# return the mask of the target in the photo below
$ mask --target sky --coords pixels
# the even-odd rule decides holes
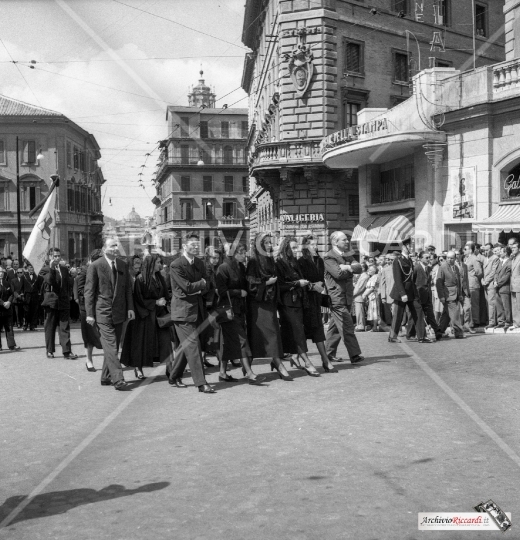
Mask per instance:
[[[246,95],[240,87],[244,55],[248,50],[241,42],[244,0],[2,0],[0,23],[0,94],[60,112],[94,135],[101,148],[102,158],[99,162],[106,180],[102,192],[104,214],[119,220],[134,208],[143,217],[153,215],[155,190],[151,182],[158,157],[157,141],[167,137],[166,105],[188,105],[188,87],[197,84],[202,63],[205,82],[216,88],[217,106],[247,107]],[[139,179],[143,180],[144,189],[138,186]]]

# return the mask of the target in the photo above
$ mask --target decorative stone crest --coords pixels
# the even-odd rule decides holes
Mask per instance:
[[[304,168],[304,177],[306,181],[309,194],[311,198],[317,198],[319,195],[319,186],[317,170],[313,168]]]
[[[290,169],[286,168],[280,168],[280,174],[281,190],[283,190],[283,194],[285,198],[292,199],[294,196],[294,184],[293,173]]]
[[[318,28],[311,29],[304,27],[290,31],[286,31],[284,35],[298,35],[298,43],[295,49],[290,53],[285,55],[285,59],[288,63],[289,73],[298,97],[303,97],[309,87],[314,71],[313,59],[314,59],[311,47],[306,44],[305,39],[306,34],[315,33],[322,30]]]

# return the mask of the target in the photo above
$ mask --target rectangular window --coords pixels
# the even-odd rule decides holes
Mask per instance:
[[[409,83],[409,61],[408,54],[396,52],[394,55],[394,81],[398,82],[402,82]]]
[[[181,176],[181,191],[186,192],[192,191],[191,190],[191,181],[190,176]]]
[[[358,119],[357,114],[361,109],[361,104],[353,102],[343,102],[343,128],[347,128],[358,125]]]
[[[69,212],[74,212],[74,206],[75,202],[74,193],[74,186],[70,184],[69,184],[67,188],[68,204],[68,208]]]
[[[181,201],[181,219],[184,220],[192,220],[193,218],[193,202],[190,200],[185,200]]]
[[[211,176],[203,176],[203,191],[206,192],[213,192],[213,177]]]
[[[245,177],[242,177],[242,191],[246,193],[250,192],[249,191],[249,179],[247,176],[243,176]]]
[[[348,197],[348,208],[349,216],[352,217],[359,217],[359,195],[355,194],[349,194]]]
[[[221,122],[221,138],[229,138],[229,122],[225,121]]]
[[[81,171],[85,171],[85,155],[84,151],[79,151],[79,170]]]
[[[347,42],[346,46],[345,57],[346,66],[345,67],[347,72],[357,73],[362,74],[364,69],[363,62],[363,49],[361,45],[357,43]]]
[[[230,192],[234,191],[234,181],[233,176],[225,176],[224,179],[225,192]]]
[[[208,220],[212,220],[215,218],[214,207],[214,202],[210,200],[203,200],[202,203],[203,207],[204,219]]]
[[[248,136],[248,121],[242,121],[241,124],[241,138],[247,138]]]
[[[380,203],[395,202],[415,198],[414,166],[412,164],[382,172],[378,181],[374,181],[372,185],[372,203]]]
[[[404,15],[409,14],[408,4],[408,0],[393,0],[392,5],[393,3],[392,10],[396,12],[403,12]]]
[[[70,141],[67,141],[66,146],[66,151],[67,167],[72,168],[73,163],[72,160],[72,145]]]
[[[164,208],[163,206],[163,223],[164,223],[168,222],[169,218],[168,206],[167,204]]]
[[[184,138],[190,137],[189,136],[189,117],[181,117],[180,120],[180,136]]]
[[[438,22],[438,24],[446,26],[450,26],[450,9],[449,0],[438,0],[440,19]]]
[[[79,167],[79,150],[75,145],[73,148],[73,167],[76,171]]]
[[[435,66],[438,67],[452,67],[451,63],[449,61],[445,61],[437,59],[435,61]]]
[[[2,187],[0,187],[0,212],[1,212],[6,210],[5,203],[6,188]]]
[[[6,151],[5,144],[3,140],[0,140],[0,164],[6,165]]]
[[[189,145],[181,145],[180,149],[181,151],[181,164],[189,165],[189,160],[190,150]]]
[[[81,196],[79,188],[79,186],[78,186],[75,191],[75,211],[79,213],[80,211],[81,213]]]
[[[36,187],[28,187],[26,192],[25,209],[26,210],[32,210],[36,205]]]
[[[476,35],[482,37],[487,37],[487,7],[484,5],[475,4],[475,15]]]
[[[27,163],[32,164],[36,163],[36,143],[33,139],[28,141],[24,141],[23,152],[23,163]]]
[[[207,121],[201,121],[200,124],[200,138],[208,138],[209,134],[208,123]]]
[[[223,217],[234,218],[236,218],[236,208],[237,206],[236,201],[224,201],[223,204]]]

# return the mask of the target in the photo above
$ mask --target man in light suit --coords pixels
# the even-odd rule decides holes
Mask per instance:
[[[194,383],[201,393],[215,393],[214,389],[207,384],[204,371],[201,340],[208,325],[208,316],[203,295],[209,291],[209,285],[204,264],[197,256],[200,250],[200,242],[198,236],[190,235],[183,246],[183,255],[172,262],[170,266],[170,276],[172,289],[171,316],[181,345],[175,352],[175,358],[169,376],[169,383],[183,389],[187,386],[182,381],[183,373],[188,363]]]
[[[343,232],[335,231],[330,238],[332,248],[324,257],[326,287],[331,300],[331,319],[326,336],[326,353],[330,360],[334,362],[343,361],[335,355],[342,336],[352,364],[364,361],[360,347],[354,332],[354,326],[350,312],[353,300],[353,274],[360,274],[362,270],[361,265],[354,261],[353,257],[346,255],[349,245],[347,236]]]
[[[480,322],[480,306],[481,286],[481,282],[483,275],[482,265],[475,253],[475,242],[467,242],[464,248],[464,261],[467,266],[471,301],[472,326],[479,326]]]
[[[518,239],[514,238],[509,240],[508,244],[511,249],[511,301],[512,307],[513,327],[509,330],[520,329],[520,248]]]
[[[385,258],[386,265],[381,270],[381,276],[380,287],[382,306],[383,306],[384,322],[389,326],[392,322],[392,308],[394,300],[391,298],[390,293],[394,284],[392,265],[395,258],[395,254],[388,253]]]
[[[496,293],[494,285],[493,285],[500,260],[493,252],[494,246],[490,243],[486,243],[484,247],[484,259],[482,284],[484,288],[485,298],[487,304],[488,314],[488,324],[486,328],[493,328],[497,326],[496,303]]]
[[[502,246],[499,251],[500,261],[495,275],[495,279],[493,284],[496,290],[496,300],[498,324],[498,328],[504,328],[506,332],[512,325],[511,296],[510,281],[511,283],[511,248],[507,246]]]
[[[446,262],[441,264],[438,272],[436,285],[439,298],[444,307],[444,310],[439,324],[441,333],[444,333],[450,322],[456,338],[462,340],[465,336],[461,325],[460,314],[460,304],[462,300],[462,295],[461,278],[459,269],[455,262],[455,251],[448,251]]]
[[[101,378],[101,385],[107,386],[111,384],[118,390],[126,390],[126,385],[118,355],[118,350],[123,324],[127,318],[131,320],[135,318],[132,291],[132,286],[128,269],[126,263],[119,259],[118,240],[114,238],[107,238],[103,250],[103,255],[89,266],[84,291],[86,318],[87,323],[92,325],[97,324],[104,353],[104,360]]]

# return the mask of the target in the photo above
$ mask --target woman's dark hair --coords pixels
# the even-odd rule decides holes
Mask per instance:
[[[503,246],[501,249],[505,250],[505,254],[506,253],[508,257],[511,256],[512,251],[510,247],[508,246]]]
[[[264,275],[264,276],[273,275],[275,271],[274,260],[272,256],[272,252],[267,253],[265,249],[265,241],[272,238],[271,232],[261,232],[256,234],[256,235],[251,246],[251,259],[257,261],[260,273]]]
[[[293,254],[292,250],[290,246],[291,242],[297,242],[296,238],[292,236],[285,236],[280,245],[278,254],[278,258],[290,264],[295,258]]]
[[[209,246],[205,248],[205,260],[206,264],[209,264],[209,258],[214,256],[219,258],[218,266],[222,261],[222,251],[212,246]]]
[[[302,257],[307,258],[312,258],[312,255],[309,250],[306,246],[313,240],[317,240],[315,236],[311,234],[307,235],[302,236],[301,247]]]

